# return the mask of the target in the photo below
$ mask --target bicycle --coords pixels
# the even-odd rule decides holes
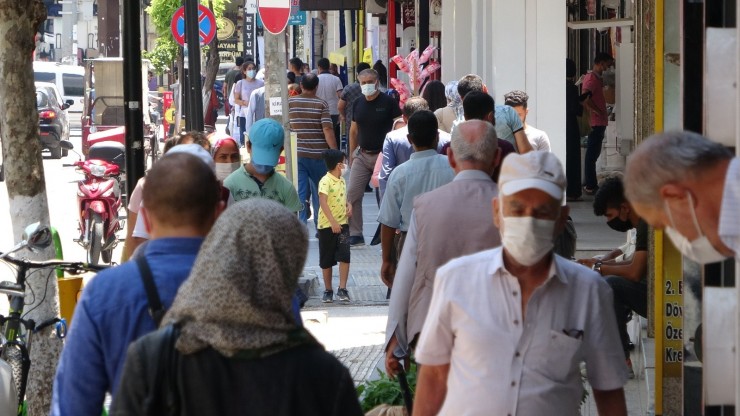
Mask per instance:
[[[30,355],[33,335],[49,327],[54,324],[57,338],[62,339],[66,336],[67,325],[63,318],[54,317],[37,324],[33,319],[24,319],[26,280],[29,270],[40,270],[49,268],[60,269],[74,275],[89,271],[99,271],[109,267],[84,263],[59,260],[35,261],[9,256],[25,248],[35,252],[45,249],[53,242],[50,227],[35,223],[26,228],[21,242],[8,252],[0,254],[0,260],[15,266],[16,282],[6,281],[0,282],[0,293],[8,295],[10,303],[8,316],[0,315],[0,327],[2,331],[0,338],[0,360],[10,365],[12,383],[5,387],[16,390],[16,403],[18,416],[23,415],[25,394],[31,362]],[[0,400],[5,397],[14,397],[6,391],[0,392]],[[0,409],[8,408],[9,404],[0,402]],[[7,367],[0,367],[0,372],[8,371]],[[55,273],[50,271],[48,279]]]

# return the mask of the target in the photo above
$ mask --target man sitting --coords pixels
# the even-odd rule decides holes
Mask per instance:
[[[625,198],[623,184],[621,178],[610,178],[603,182],[595,196],[593,204],[595,215],[605,217],[610,228],[620,232],[627,232],[634,228],[636,232],[634,254],[630,256],[624,256],[624,249],[616,249],[605,255],[592,258],[578,260],[578,262],[591,267],[605,277],[614,294],[614,306],[623,349],[631,377],[634,377],[629,356],[630,342],[626,327],[633,310],[642,317],[647,317],[647,296],[648,226]],[[616,259],[623,255],[622,261]]]

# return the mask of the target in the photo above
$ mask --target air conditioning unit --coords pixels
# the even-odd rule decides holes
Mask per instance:
[[[385,14],[387,6],[387,0],[367,0],[365,6],[367,13],[376,14]]]

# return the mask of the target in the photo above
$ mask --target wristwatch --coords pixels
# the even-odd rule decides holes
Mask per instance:
[[[602,263],[601,261],[596,261],[592,267],[592,270],[596,271],[597,273],[601,274],[601,269]]]

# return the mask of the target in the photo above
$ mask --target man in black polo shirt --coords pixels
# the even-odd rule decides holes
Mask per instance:
[[[363,230],[362,201],[365,189],[370,180],[379,154],[382,150],[385,136],[392,128],[394,119],[401,116],[401,111],[397,102],[388,95],[380,93],[378,83],[378,73],[371,69],[366,69],[359,74],[358,78],[364,99],[358,99],[354,101],[352,109],[353,116],[349,136],[349,157],[351,169],[348,190],[348,201],[352,206],[352,215],[349,220],[350,232],[350,245],[355,246],[364,244]]]

